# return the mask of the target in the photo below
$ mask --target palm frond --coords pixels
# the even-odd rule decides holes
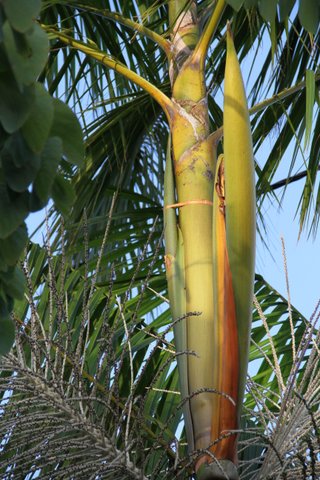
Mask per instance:
[[[33,245],[23,266],[29,289],[25,301],[20,302],[14,316],[16,327],[16,340],[13,352],[1,360],[1,428],[3,437],[0,467],[2,478],[24,478],[41,473],[41,478],[109,478],[118,471],[122,478],[149,478],[157,462],[161,466],[177,456],[169,444],[176,442],[175,433],[181,418],[176,374],[171,372],[175,354],[168,335],[170,320],[168,309],[155,316],[162,301],[157,293],[158,285],[151,278],[157,270],[158,253],[150,255],[147,244],[142,252],[140,260],[132,269],[130,283],[127,274],[120,266],[112,266],[106,283],[101,256],[93,269],[90,262],[87,239],[85,238],[84,266],[75,270],[73,257],[63,251],[57,254],[48,243],[45,249]],[[146,273],[141,281],[141,270]],[[155,289],[146,289],[150,283]],[[168,415],[168,406],[174,414]]]
[[[261,209],[265,197],[272,195],[272,183],[306,171],[301,197],[297,199],[301,229],[307,226],[315,233],[318,223],[319,203],[317,199],[320,195],[317,179],[319,151],[318,139],[319,109],[314,106],[314,118],[309,148],[304,148],[306,101],[305,70],[313,71],[319,83],[319,29],[313,38],[301,26],[297,11],[293,10],[288,24],[277,22],[275,26],[277,37],[276,49],[271,45],[268,26],[261,17],[257,9],[234,11],[228,6],[225,10],[218,27],[216,38],[210,48],[207,63],[207,83],[210,94],[209,103],[213,129],[221,127],[221,89],[225,60],[224,38],[226,21],[231,18],[234,25],[235,42],[248,84],[247,91],[252,112],[253,139],[257,164],[257,191]],[[163,193],[157,182],[165,155],[167,127],[158,107],[126,79],[73,49],[53,40],[47,67],[42,76],[53,94],[66,98],[81,117],[87,139],[87,169],[78,175],[77,182],[83,185],[78,194],[80,199],[85,198],[87,202],[106,208],[111,205],[103,198],[106,184],[127,189],[129,182],[135,187],[141,176],[134,173],[140,162],[146,187],[154,197]],[[119,2],[117,11],[112,2],[51,1],[44,2],[41,20],[44,24],[68,29],[69,35],[90,42],[133,69],[169,96],[168,69],[164,52],[153,40],[107,15],[107,10],[153,31],[164,39],[168,37],[167,2]],[[291,155],[287,173],[279,177],[284,157]],[[211,2],[200,2],[199,13],[205,17]],[[270,105],[263,106],[266,98],[274,99]],[[158,151],[150,153],[149,147],[156,144]],[[295,94],[294,85],[301,85],[301,89]],[[152,156],[152,173],[147,161]],[[257,104],[264,108],[257,112],[255,108]],[[86,196],[81,196],[85,187]],[[293,94],[287,94],[292,87]],[[151,186],[155,181],[156,189]]]
[[[45,247],[32,245],[23,266],[28,288],[25,300],[20,302],[15,310],[16,342],[10,354],[2,359],[0,380],[1,400],[0,427],[2,434],[0,469],[2,478],[67,478],[136,478],[190,478],[194,459],[199,452],[187,454],[182,422],[182,410],[175,355],[189,355],[193,352],[176,352],[172,339],[171,317],[164,298],[166,287],[161,257],[162,241],[155,225],[147,243],[123,243],[123,259],[129,252],[136,259],[132,265],[118,262],[121,238],[128,238],[129,231],[122,232],[112,227],[118,220],[115,207],[110,212],[107,228],[103,236],[90,237],[90,224],[94,219],[84,219],[82,223],[82,255],[77,243],[69,243],[63,226],[58,238],[47,239]],[[261,278],[257,276],[254,289],[259,300],[254,311],[253,342],[250,357],[253,366],[260,363],[257,373],[249,380],[240,443],[240,478],[268,478],[259,476],[261,471],[280,476],[284,465],[290,468],[289,479],[303,468],[300,459],[305,454],[305,471],[311,473],[318,450],[318,371],[317,328],[293,308],[289,308],[285,299]],[[289,314],[292,318],[296,355],[294,361],[290,333]],[[91,253],[92,246],[100,253],[96,259]],[[281,424],[286,428],[286,443],[282,435]],[[311,445],[313,449],[311,456],[303,451]],[[293,439],[295,452],[291,453]],[[149,247],[155,244],[155,252]]]
[[[319,407],[320,403],[319,388],[319,373],[320,359],[318,346],[319,338],[319,331],[317,327],[319,312],[319,305],[314,313],[314,320],[308,323],[297,349],[295,362],[291,366],[288,376],[288,367],[279,361],[274,366],[274,376],[286,376],[286,383],[282,385],[281,395],[275,395],[273,388],[266,388],[262,385],[251,380],[248,385],[250,393],[255,400],[255,409],[248,414],[249,421],[255,420],[256,424],[246,429],[247,438],[244,443],[249,445],[250,450],[255,447],[254,439],[260,438],[258,445],[260,449],[259,456],[255,461],[248,462],[247,468],[243,468],[243,474],[241,478],[267,479],[297,479],[318,478],[320,471],[319,466],[320,444],[320,426]],[[253,464],[256,464],[256,472],[252,475]],[[255,427],[260,423],[260,429]]]

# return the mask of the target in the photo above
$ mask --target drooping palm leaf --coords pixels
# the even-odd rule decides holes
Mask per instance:
[[[280,137],[263,165],[258,155],[258,192],[262,199],[267,193],[294,134],[293,128],[300,129],[296,141],[303,146],[302,140],[305,129],[303,122],[306,107],[304,82],[306,69],[315,70],[318,63],[319,49],[315,48],[319,40],[319,32],[312,39],[300,25],[297,11],[293,10],[286,29],[284,23],[275,23],[279,38],[274,54],[264,46],[269,43],[268,28],[256,10],[234,12],[227,7],[217,30],[223,34],[227,18],[233,17],[236,44],[240,54],[240,60],[245,61],[249,55],[254,55],[255,62],[250,81],[251,89],[247,92],[253,108],[267,97],[273,98],[273,104],[252,116],[253,133],[256,150],[264,144],[269,149],[269,136],[280,130]],[[109,169],[101,167],[110,162],[116,153],[119,166],[126,158],[127,168],[123,168],[124,179],[135,181],[135,169],[128,169],[141,150],[145,152],[145,136],[160,113],[157,106],[148,113],[143,104],[146,100],[144,95],[137,98],[137,88],[122,77],[107,70],[96,62],[55,41],[58,48],[53,47],[46,74],[51,91],[61,95],[66,94],[78,112],[82,115],[88,137],[89,151],[91,178],[99,173],[100,185],[105,183]],[[168,83],[167,68],[163,52],[154,42],[108,16],[107,11],[116,12],[113,4],[96,2],[62,1],[45,1],[42,22],[49,25],[60,25],[78,38],[88,39],[110,54],[126,64],[167,93]],[[312,220],[310,226],[317,225],[318,212],[317,202],[313,205],[311,199],[316,180],[318,151],[316,126],[311,135],[311,147],[309,158],[304,166],[301,155],[297,157],[299,147],[295,152],[287,174],[288,178],[301,169],[307,170],[300,218],[302,226],[310,215]],[[166,37],[168,33],[167,2],[155,6],[152,2],[141,2],[137,1],[119,3],[117,13],[138,23]],[[210,50],[207,65],[208,82],[211,87],[213,121],[216,127],[220,127],[214,100],[221,104],[218,93],[222,78],[225,58],[223,43],[217,39]],[[164,137],[161,146],[157,141],[157,152],[153,157],[156,176],[161,170],[165,151]],[[300,84],[297,96],[294,92],[283,100],[279,100],[288,88]],[[199,11],[205,19],[211,2],[199,2]],[[103,199],[103,188],[98,195],[96,188],[87,186],[88,192],[95,191],[95,198]],[[152,131],[167,130],[161,121]],[[126,103],[125,121],[118,107]],[[134,144],[126,134],[124,140],[123,132],[133,133]],[[113,114],[110,112],[111,102],[117,107]],[[119,174],[109,182],[119,182]],[[127,104],[134,100],[131,111]],[[147,185],[152,176],[146,175]],[[65,54],[57,54],[57,49]],[[82,180],[87,183],[87,175]]]
[[[98,262],[84,255],[84,265],[74,267],[74,248],[66,246],[62,255],[63,241],[46,248],[32,245],[24,269],[29,287],[25,300],[18,305],[14,315],[16,326],[16,345],[10,355],[3,358],[1,365],[1,404],[0,427],[4,439],[1,446],[0,469],[3,478],[25,478],[29,472],[44,478],[65,478],[74,475],[78,478],[102,477],[135,478],[143,471],[146,478],[189,478],[192,462],[186,456],[185,438],[177,432],[182,413],[169,311],[160,295],[165,293],[165,278],[161,261],[146,248],[141,248],[140,261],[127,270],[113,261],[112,245],[121,241],[112,231],[117,219],[111,221],[105,245],[105,253]],[[265,463],[262,454],[271,443],[275,444],[285,465],[289,447],[278,445],[281,432],[275,427],[277,418],[286,414],[280,403],[287,391],[282,391],[276,379],[273,353],[260,318],[261,313],[265,316],[276,351],[282,377],[287,386],[288,419],[295,417],[293,400],[299,392],[299,408],[304,410],[304,420],[299,423],[286,422],[287,438],[299,437],[298,451],[303,452],[304,442],[317,448],[309,404],[317,405],[316,387],[316,378],[308,385],[307,378],[313,372],[302,363],[293,376],[292,346],[284,340],[290,338],[288,308],[284,299],[259,276],[254,284],[261,311],[254,310],[253,325],[253,345],[249,356],[254,365],[263,361],[255,376],[249,381],[246,399],[245,432],[240,439],[240,462],[242,478],[257,478],[247,475],[248,471],[257,473],[261,466],[275,472],[282,468],[277,456]],[[314,326],[292,307],[292,318],[298,359],[300,342],[303,362],[308,361],[316,374],[318,358],[315,347],[312,352]],[[88,249],[84,225],[84,251]],[[306,469],[313,467],[306,459]],[[255,463],[253,452],[259,455]],[[276,330],[280,327],[281,336]]]

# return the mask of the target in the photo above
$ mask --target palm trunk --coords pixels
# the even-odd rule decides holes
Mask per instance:
[[[226,473],[230,479],[237,479],[237,435],[233,432],[239,428],[240,406],[242,402],[245,382],[250,325],[253,277],[254,225],[252,173],[248,175],[248,169],[253,171],[252,155],[244,159],[246,176],[244,192],[249,198],[247,209],[237,208],[228,216],[229,201],[228,192],[232,203],[243,177],[237,170],[238,180],[232,180],[232,163],[237,153],[229,153],[231,143],[237,144],[237,137],[224,139],[228,157],[225,161],[229,177],[224,185],[224,161],[220,160],[217,174],[216,146],[220,134],[210,134],[209,118],[204,73],[205,33],[200,34],[195,1],[186,10],[182,8],[185,1],[170,2],[170,23],[172,27],[172,43],[174,47],[170,63],[170,77],[172,85],[172,100],[175,106],[171,116],[171,160],[173,164],[176,196],[170,195],[171,201],[166,200],[165,211],[167,220],[170,209],[177,209],[177,225],[167,224],[167,233],[175,229],[183,246],[183,260],[180,246],[166,248],[172,261],[166,263],[170,299],[174,318],[192,311],[199,314],[186,317],[175,334],[178,350],[187,352],[185,361],[179,357],[178,363],[183,397],[190,398],[184,410],[189,451],[200,451],[195,466],[199,480],[225,478]],[[247,232],[249,263],[243,257],[244,253],[239,224],[248,213],[243,229]],[[180,292],[180,298],[184,295],[185,311],[175,311],[173,290]],[[183,276],[172,275],[174,261],[176,269],[184,270]],[[243,87],[241,78],[236,80],[235,95]],[[216,11],[220,8],[223,2],[217,2]],[[248,125],[247,114],[243,125]],[[241,355],[239,351],[239,340],[241,340]],[[241,151],[239,159],[241,168],[242,156]],[[222,9],[216,13],[216,21]],[[248,133],[240,130],[239,135]],[[235,234],[240,238],[230,238]]]
[[[172,98],[176,106],[172,121],[171,133],[172,139],[172,156],[177,196],[177,202],[180,203],[178,220],[184,247],[184,274],[186,302],[186,312],[199,312],[200,316],[190,316],[181,322],[185,322],[186,340],[185,349],[196,354],[187,356],[186,366],[188,373],[188,395],[204,388],[212,389],[214,386],[207,365],[214,365],[216,350],[211,343],[214,336],[212,319],[213,315],[213,293],[212,209],[214,174],[216,159],[213,142],[209,137],[209,125],[206,92],[203,73],[200,69],[199,61],[193,58],[192,54],[199,39],[199,29],[197,23],[196,7],[194,2],[187,12],[183,11],[179,14],[179,7],[182,2],[171,2],[171,10],[175,15],[169,19],[174,21],[172,41],[175,48],[170,67],[172,87]],[[211,441],[210,422],[214,395],[209,392],[194,395],[190,401],[191,422],[193,431],[189,444],[189,449],[207,448]],[[174,10],[173,3],[177,4]]]

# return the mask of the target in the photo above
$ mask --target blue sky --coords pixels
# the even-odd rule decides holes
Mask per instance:
[[[301,193],[302,181],[289,185],[281,209],[273,203],[265,206],[265,216],[268,229],[267,242],[271,250],[270,254],[258,239],[257,246],[256,271],[262,274],[268,282],[282,294],[287,297],[284,267],[284,261],[282,253],[281,237],[284,237],[289,280],[291,303],[307,317],[311,315],[320,297],[320,283],[319,279],[320,265],[320,246],[319,235],[315,238],[307,236],[308,231],[303,231],[298,241],[299,223],[298,218],[294,218],[297,206]]]
[[[287,298],[287,293],[283,259],[281,237],[284,239],[288,269],[291,303],[307,318],[312,314],[320,297],[320,284],[319,280],[320,264],[320,244],[319,235],[315,238],[308,236],[308,225],[299,238],[299,214],[296,214],[305,179],[288,185],[281,207],[274,201],[265,201],[263,214],[267,229],[265,240],[270,249],[269,253],[258,237],[256,260],[256,272],[261,274],[265,279],[269,283],[280,293]],[[241,65],[243,77],[247,92],[250,92],[255,80],[255,72],[260,70],[270,47],[270,36],[266,30],[260,42],[256,42],[252,50],[248,54]],[[295,141],[292,141],[283,158],[273,180],[275,182],[286,178],[289,170],[295,145]],[[271,150],[278,132],[275,129],[263,143],[256,155],[256,160],[260,166],[264,165]],[[308,149],[304,150],[302,145],[291,175],[305,170],[305,162],[308,157]],[[283,188],[275,191],[278,198],[282,198]],[[275,62],[270,71],[278,66]],[[295,13],[298,6],[296,2],[294,12]],[[268,82],[268,75],[266,75],[266,86]],[[258,54],[254,55],[256,49],[258,49]],[[320,185],[318,180],[316,188]],[[319,107],[315,104],[315,109]]]

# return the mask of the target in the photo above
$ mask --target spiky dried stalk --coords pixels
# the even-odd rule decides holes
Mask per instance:
[[[163,370],[167,372],[174,357],[174,352],[167,338],[171,325],[159,336],[155,330],[152,336],[146,330],[143,334],[145,344],[155,343],[154,349],[142,358],[141,368],[135,369],[136,365],[131,346],[135,334],[140,335],[140,308],[147,290],[145,285],[139,293],[136,308],[126,307],[134,284],[117,296],[113,293],[114,285],[112,276],[108,294],[96,283],[101,267],[102,248],[92,276],[85,273],[84,280],[73,268],[62,246],[62,254],[55,252],[47,241],[46,250],[34,245],[28,258],[23,263],[29,289],[27,299],[23,302],[24,322],[15,314],[16,333],[15,346],[11,354],[0,359],[0,396],[1,400],[0,429],[2,436],[0,463],[0,478],[22,478],[37,471],[41,478],[70,478],[74,475],[79,479],[114,477],[144,479],[148,478],[144,471],[149,463],[156,472],[153,456],[161,462],[168,456],[175,459],[175,454],[169,446],[167,438],[174,439],[169,423],[155,424],[157,432],[151,428],[156,420],[146,413],[146,404],[152,402],[154,395],[153,387],[159,387],[159,378]],[[126,363],[130,359],[135,362],[131,370],[130,389],[126,400],[123,394],[123,380],[126,376]],[[41,283],[41,296],[32,283],[39,272],[49,272],[48,278]],[[133,272],[133,282],[150,247],[147,243]],[[145,283],[149,280],[161,241],[161,236],[155,254],[151,258]],[[151,366],[153,374],[146,385],[145,378]],[[85,272],[89,271],[89,258],[85,255]],[[105,246],[110,220],[101,245]],[[168,469],[167,478],[172,478],[172,471]],[[164,363],[159,364],[159,350]],[[167,392],[172,398],[177,392]]]

